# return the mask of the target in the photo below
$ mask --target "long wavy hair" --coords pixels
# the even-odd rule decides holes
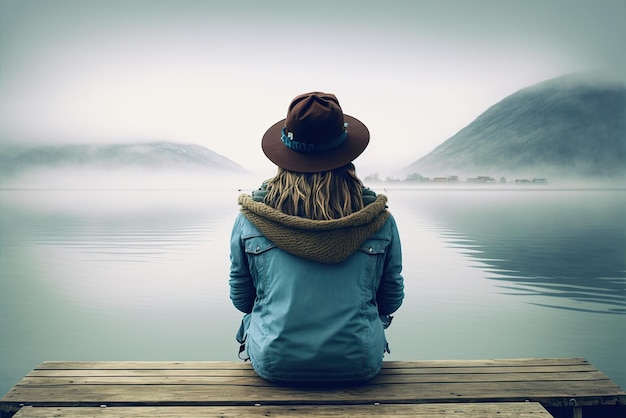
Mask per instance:
[[[329,171],[310,173],[302,173],[290,171],[279,167],[277,175],[267,181],[267,188],[268,192],[264,200],[266,204],[286,214],[317,220],[329,220],[344,217],[363,208],[362,189],[362,181],[357,177],[354,165],[352,163]]]

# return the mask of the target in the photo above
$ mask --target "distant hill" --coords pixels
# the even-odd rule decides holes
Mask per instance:
[[[135,168],[163,170],[161,169],[197,169],[215,171],[244,172],[243,168],[231,160],[199,145],[164,142],[115,144],[99,145],[82,144],[76,145],[52,145],[28,147],[16,146],[5,146],[2,150],[0,169],[3,176],[10,176],[31,169],[76,168],[99,169],[109,170]]]
[[[576,74],[552,79],[518,91],[489,108],[475,120],[424,157],[418,160],[405,169],[405,173],[416,173],[427,176],[464,175],[523,176],[624,177],[626,170],[626,87],[623,83],[605,81],[586,75]]]

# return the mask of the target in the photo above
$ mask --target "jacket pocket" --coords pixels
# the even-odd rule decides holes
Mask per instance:
[[[366,261],[363,265],[363,273],[362,277],[364,288],[369,289],[372,295],[375,295],[380,284],[384,268],[387,250],[391,241],[388,239],[376,237],[371,237],[365,241],[359,248],[359,252],[362,254],[366,254]]]
[[[271,250],[278,247],[271,241],[262,235],[258,236],[254,235],[243,239],[244,246],[244,250],[247,256],[248,266],[250,272],[257,292],[257,297],[261,296],[264,292],[266,287],[266,283],[268,279],[268,265],[272,256]]]
[[[375,237],[367,239],[359,248],[360,251],[370,255],[378,255],[385,254],[388,246],[389,246],[390,240],[385,238],[380,238]]]
[[[264,236],[251,236],[253,237],[244,238],[244,244],[245,252],[250,255],[259,255],[271,249],[276,248],[275,244]]]

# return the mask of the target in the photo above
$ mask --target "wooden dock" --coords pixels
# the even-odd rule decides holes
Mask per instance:
[[[366,385],[354,386],[293,388],[272,384],[257,377],[249,363],[235,362],[44,362],[26,376],[0,400],[2,417],[28,418],[39,417],[127,417],[300,416],[353,417],[369,415],[375,416],[470,417],[563,417],[626,416],[626,393],[583,358],[559,358],[555,359],[535,359],[400,361],[385,362],[382,372]]]

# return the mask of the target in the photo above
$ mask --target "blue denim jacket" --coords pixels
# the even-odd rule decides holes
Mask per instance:
[[[280,249],[262,234],[243,214],[239,214],[233,226],[231,244],[230,296],[235,307],[245,314],[237,340],[245,343],[247,353],[256,372],[266,380],[292,382],[330,382],[363,381],[371,378],[379,372],[387,345],[384,330],[390,323],[390,315],[401,306],[404,295],[401,248],[397,227],[393,216],[389,216],[381,229],[360,245],[359,249],[344,261],[336,264],[324,264],[298,257]]]

